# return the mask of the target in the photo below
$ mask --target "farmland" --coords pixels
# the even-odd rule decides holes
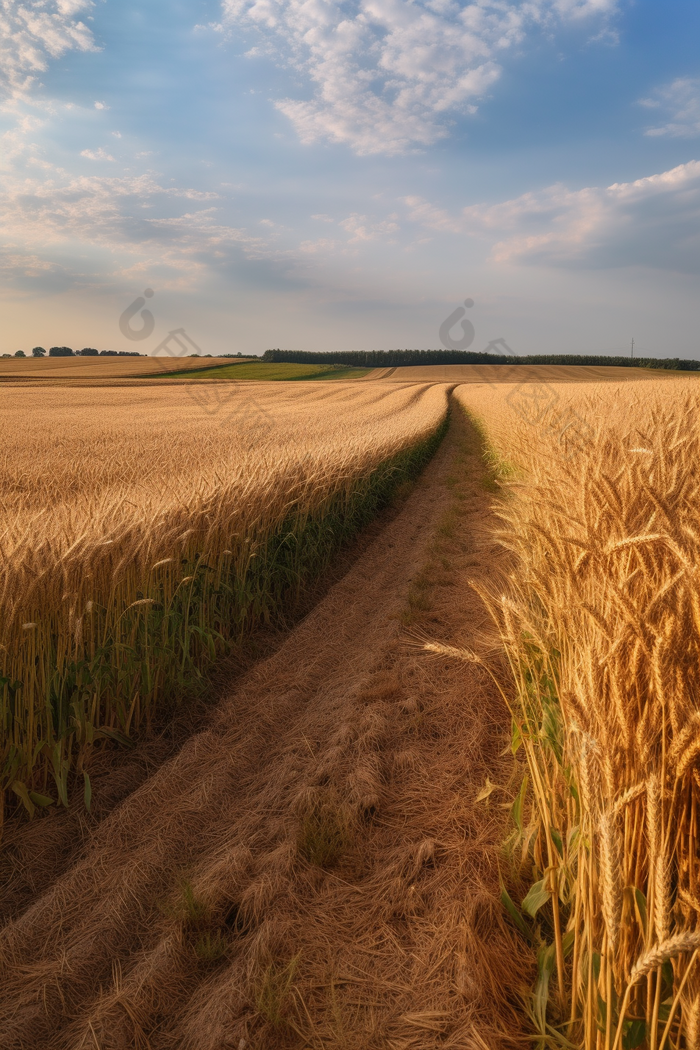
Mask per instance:
[[[437,388],[392,388],[334,385],[319,392],[296,386],[278,395],[256,385],[250,397],[231,386],[198,396],[177,388],[104,391],[98,417],[91,394],[75,391],[13,389],[6,401],[0,437],[6,515],[3,532],[4,790],[11,784],[30,812],[45,795],[34,787],[35,764],[43,752],[43,791],[49,774],[65,804],[73,751],[82,767],[96,735],[121,737],[139,725],[160,693],[216,652],[216,639],[245,630],[250,619],[270,619],[275,601],[291,602],[295,580],[327,555],[332,529],[351,528],[360,486],[377,485],[376,472],[431,437],[446,410],[445,392]],[[84,771],[86,798],[90,793],[89,775]],[[317,549],[305,549],[304,534]]]
[[[232,361],[223,361],[219,358],[209,359],[161,356],[157,357],[109,357],[103,358],[83,357],[11,359],[0,361],[0,384],[25,384],[49,386],[113,386],[120,382],[130,385],[140,385],[146,382],[175,383],[209,381],[266,381],[327,379],[332,380],[361,378],[370,373],[371,369],[351,368],[336,365],[272,364],[243,358]]]
[[[698,1045],[698,989],[697,675],[700,631],[696,380],[632,369],[458,366],[379,369],[352,380],[262,381],[235,363],[230,380],[115,377],[113,387],[7,385],[0,435],[0,485],[4,502],[2,620],[5,833],[0,1040],[3,1046],[249,1048],[512,1046],[537,1038],[604,1050]],[[152,730],[197,697],[226,655],[249,644],[263,628],[274,633],[274,646],[223,683],[203,725],[169,751]],[[337,564],[339,572],[300,623],[295,613],[306,587]]]
[[[221,367],[221,360],[213,358],[208,360],[195,358],[110,356],[102,358],[73,356],[69,357],[39,358],[12,358],[0,360],[0,381],[44,381],[54,385],[59,381],[81,380],[114,380],[140,377],[157,376],[174,370],[187,371]]]
[[[507,482],[516,482],[513,501],[501,505],[502,542],[513,553],[516,569],[501,592],[483,591],[499,627],[516,686],[511,703],[514,752],[523,751],[526,769],[519,794],[514,846],[531,862],[534,877],[520,912],[510,898],[506,904],[527,935],[539,941],[540,972],[532,1003],[534,1021],[543,1036],[557,1026],[579,1045],[621,1045],[678,1046],[683,1032],[688,1046],[697,1046],[700,1018],[695,963],[700,953],[697,834],[699,736],[696,688],[700,645],[698,566],[700,562],[697,385],[679,379],[644,386],[617,385],[504,392],[460,386],[457,396],[483,429],[496,472]]]

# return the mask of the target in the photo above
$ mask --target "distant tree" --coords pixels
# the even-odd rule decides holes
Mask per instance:
[[[94,348],[89,348],[85,347],[77,353],[81,356],[99,356],[98,350]]]
[[[74,356],[74,353],[72,349],[68,347],[60,347],[56,346],[49,349],[49,357],[63,357]]]
[[[20,349],[16,351],[14,356],[22,358],[26,357],[26,355],[24,351]]]
[[[37,346],[32,349],[32,357],[42,357],[46,355],[46,350],[42,347]]]

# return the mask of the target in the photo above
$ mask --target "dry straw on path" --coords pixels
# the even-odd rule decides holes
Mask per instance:
[[[516,855],[534,883],[519,908],[504,894],[504,902],[538,954],[539,977],[529,1008],[543,1044],[606,1048],[700,1047],[700,852],[698,847],[700,796],[700,566],[698,387],[694,381],[670,380],[660,383],[559,388],[555,393],[514,388],[459,387],[457,397],[482,424],[491,459],[504,484],[501,539],[514,555],[512,574],[503,592],[487,596],[500,627],[515,682],[512,701],[513,751],[526,756],[527,772],[514,807]]]

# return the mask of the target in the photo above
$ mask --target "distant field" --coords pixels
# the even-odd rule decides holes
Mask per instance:
[[[368,380],[453,382],[464,383],[576,382],[595,382],[617,380],[657,380],[676,376],[680,373],[655,369],[609,366],[531,365],[514,363],[506,365],[424,365],[374,369],[366,376]],[[685,377],[690,373],[682,373]]]
[[[232,380],[282,381],[295,380],[356,379],[368,375],[372,370],[368,368],[357,368],[340,365],[327,365],[284,363],[273,363],[252,361],[220,366],[213,373],[209,367],[199,372],[188,373],[187,377],[188,381],[195,378],[209,381]]]
[[[221,366],[221,358],[206,359],[155,357],[85,357],[47,358],[0,358],[0,380],[79,380],[144,377],[148,377],[165,372],[169,373],[195,370],[199,371]]]
[[[52,358],[0,359],[0,383],[40,383],[44,385],[73,385],[80,386],[149,383],[153,380],[175,382],[197,380],[211,381],[252,380],[262,381],[347,379],[364,378],[373,370],[335,365],[269,363],[253,358],[222,361],[222,359],[173,358],[161,357]]]

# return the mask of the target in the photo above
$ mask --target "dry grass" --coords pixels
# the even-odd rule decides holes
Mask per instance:
[[[506,897],[510,913],[537,950],[539,976],[529,1007],[543,1044],[654,1050],[698,1047],[700,1008],[700,854],[698,850],[700,785],[700,598],[697,578],[700,561],[700,487],[697,388],[693,380],[669,379],[655,383],[583,388],[458,388],[460,403],[481,419],[491,448],[490,459],[505,486],[501,541],[514,555],[513,571],[503,589],[487,596],[500,627],[514,679],[512,751],[525,754],[528,772],[513,809],[517,830],[513,843],[534,883],[519,909]]]
[[[57,798],[65,805],[76,774],[90,808],[89,760],[97,742],[109,739],[124,744],[160,701],[195,689],[203,671],[229,641],[239,638],[253,623],[272,620],[292,605],[304,580],[324,566],[340,540],[352,533],[426,453],[446,410],[446,390],[419,385],[397,389],[338,383],[331,386],[204,388],[197,399],[181,388],[89,391],[8,388],[0,424],[0,483],[4,513],[0,543],[0,728],[2,792],[31,812]]]

